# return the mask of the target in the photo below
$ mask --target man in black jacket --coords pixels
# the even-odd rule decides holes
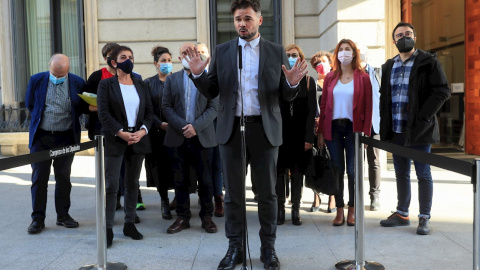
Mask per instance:
[[[413,25],[401,21],[393,30],[392,37],[399,51],[399,55],[387,61],[382,67],[382,79],[380,91],[380,137],[382,141],[387,141],[421,151],[430,152],[432,143],[439,143],[439,129],[436,114],[451,94],[446,77],[440,64],[433,54],[414,48],[416,38]],[[406,226],[410,225],[409,214],[409,208],[411,196],[410,173],[411,160],[397,155],[393,154],[393,161],[395,169],[397,188],[397,197],[398,201],[396,211],[386,219],[379,223],[385,227]],[[418,180],[418,188],[420,212],[417,234],[426,235],[430,234],[429,223],[433,192],[433,181],[431,176],[430,165],[414,161],[415,168]]]

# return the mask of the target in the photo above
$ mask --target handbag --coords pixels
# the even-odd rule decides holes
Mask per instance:
[[[305,186],[311,189],[317,193],[321,193],[329,195],[334,195],[338,193],[339,189],[339,179],[338,170],[330,156],[329,152],[326,146],[319,149],[312,148],[312,155],[308,163],[307,168],[305,172]]]

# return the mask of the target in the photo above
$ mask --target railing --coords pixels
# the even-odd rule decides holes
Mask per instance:
[[[3,104],[0,109],[0,132],[23,132],[28,131],[30,119],[30,112],[25,108],[13,108],[12,106],[8,106],[8,108]]]

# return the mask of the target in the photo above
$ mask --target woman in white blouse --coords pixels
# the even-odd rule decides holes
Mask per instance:
[[[371,131],[372,107],[372,86],[368,75],[361,70],[359,53],[355,43],[348,39],[343,39],[338,43],[334,52],[333,63],[333,70],[325,76],[321,103],[318,127],[318,146],[327,145],[332,159],[339,172],[339,191],[335,196],[337,211],[336,217],[333,221],[333,226],[341,226],[345,223],[344,210],[344,183],[343,179],[346,167],[348,179],[348,186],[349,194],[347,223],[350,227],[355,225],[354,194],[354,132],[364,132],[368,137]]]
[[[136,240],[142,239],[143,235],[138,232],[134,224],[136,212],[136,204],[138,195],[139,179],[142,164],[145,154],[151,152],[151,145],[147,134],[151,126],[153,115],[149,86],[141,80],[137,79],[132,75],[133,65],[133,53],[131,49],[125,46],[119,46],[111,54],[111,63],[117,70],[116,76],[100,81],[97,93],[98,114],[102,125],[102,132],[105,136],[105,167],[106,189],[106,211],[107,247],[112,246],[113,236],[113,228],[116,206],[116,199],[119,182],[120,168],[123,159],[125,159],[125,176],[124,180],[125,190],[124,200],[125,204],[125,222],[123,230],[124,235]]]

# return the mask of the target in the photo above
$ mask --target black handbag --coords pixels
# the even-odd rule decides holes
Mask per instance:
[[[311,189],[317,193],[321,193],[329,195],[334,195],[338,193],[339,189],[339,179],[338,170],[334,164],[326,147],[318,149],[314,148],[312,150],[312,155],[308,163],[307,168],[305,174],[305,186]]]

